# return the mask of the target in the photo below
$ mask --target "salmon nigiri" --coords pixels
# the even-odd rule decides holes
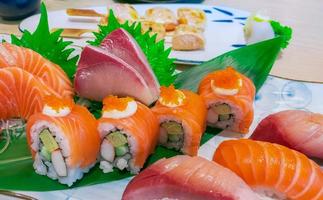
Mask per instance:
[[[323,141],[323,115],[318,113],[314,113],[306,111],[296,110],[286,110],[268,116],[261,121],[253,133],[251,138],[257,140],[277,143],[299,151],[309,156],[323,159],[323,148],[321,148]]]
[[[186,90],[176,90],[172,84],[170,87],[161,87],[161,94],[159,99],[156,104],[152,109],[158,118],[160,126],[159,129],[159,143],[162,145],[172,149],[181,150],[185,154],[193,156],[197,155],[200,144],[201,137],[205,130],[206,124],[206,116],[207,110],[203,98],[193,92]]]
[[[134,178],[127,186],[123,195],[122,200],[150,200],[154,199],[159,200],[164,199],[193,200],[246,200],[255,200],[259,198],[257,196],[243,180],[231,171],[213,162],[200,157],[191,157],[182,155],[166,159],[162,159],[147,168]]]
[[[83,174],[89,171],[89,169],[95,165],[100,145],[100,138],[97,129],[97,122],[93,115],[84,107],[74,104],[70,98],[63,99],[52,96],[46,96],[44,99],[44,104],[42,112],[32,115],[27,123],[27,140],[34,160],[33,165],[36,172],[41,175],[46,175],[54,180],[57,179],[61,183],[70,186],[77,180],[82,178]]]
[[[266,142],[255,141],[247,139],[241,139],[237,140],[231,140],[222,142],[217,149],[212,160],[230,169],[239,176],[256,191],[264,195],[282,199],[311,200],[319,200],[323,199],[323,174],[319,166],[313,161],[309,159],[303,154],[280,145]]]
[[[72,97],[74,92],[73,91],[72,84],[71,82],[63,70],[57,65],[53,63],[46,59],[36,52],[30,49],[13,45],[8,43],[2,43],[0,46],[0,68],[7,67],[18,67],[32,74],[37,78],[45,85],[52,89],[52,93],[56,93],[57,96]]]
[[[213,127],[217,127],[222,129],[226,129],[241,133],[248,133],[251,124],[253,120],[253,103],[255,95],[255,87],[253,83],[249,78],[238,72],[233,67],[228,67],[225,69],[216,71],[204,77],[199,86],[198,94],[204,98],[208,109],[207,120],[207,124]]]
[[[158,125],[157,118],[149,108],[143,104],[129,97],[119,98],[115,96],[109,96],[103,99],[103,107],[102,116],[99,120],[98,129],[102,140],[100,154],[101,157],[100,168],[106,173],[113,171],[113,167],[123,170],[126,169],[132,173],[138,173],[143,166],[149,155],[154,152],[158,137]]]
[[[19,118],[28,119],[31,115],[35,113],[40,112],[43,106],[43,98],[47,95],[52,95],[51,90],[40,82],[31,74],[19,68],[13,67],[9,67],[0,69],[0,119],[8,119],[16,117]]]

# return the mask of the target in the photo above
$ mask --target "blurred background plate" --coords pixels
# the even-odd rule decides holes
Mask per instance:
[[[207,23],[204,35],[206,42],[205,50],[191,51],[172,51],[171,56],[175,58],[177,63],[195,65],[211,59],[226,52],[240,47],[245,45],[243,33],[243,28],[246,18],[249,14],[248,12],[226,7],[212,6],[193,4],[132,4],[136,8],[140,15],[143,15],[148,8],[160,6],[169,8],[175,12],[179,8],[183,7],[198,8],[205,11],[207,18]],[[50,28],[72,28],[93,29],[97,29],[98,18],[70,17],[66,15],[65,10],[60,10],[58,11],[53,11],[48,13],[49,17],[49,22]],[[39,13],[23,20],[18,28],[22,31],[25,30],[34,31],[37,25],[39,18]],[[82,46],[86,45],[86,41],[93,38],[92,34],[85,34],[83,38],[79,39],[68,39],[74,41],[77,45]],[[100,13],[106,13],[106,7],[100,6],[102,7],[90,7]]]

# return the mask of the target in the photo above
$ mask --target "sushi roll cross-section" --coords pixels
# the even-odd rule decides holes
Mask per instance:
[[[176,90],[173,85],[167,87],[161,87],[161,96],[152,110],[158,118],[159,122],[159,144],[168,148],[178,150],[185,154],[193,156],[196,155],[199,147],[201,138],[206,126],[206,112],[207,112],[204,101],[199,95],[187,90]]]
[[[207,117],[207,124],[210,126],[242,133],[248,133],[251,124],[253,120],[253,105],[255,94],[255,87],[253,83],[250,79],[236,71],[233,67],[228,67],[225,69],[213,72],[204,77],[200,84],[198,92],[204,98],[208,110]]]
[[[98,129],[101,137],[100,162],[100,168],[106,173],[113,171],[113,167],[121,170],[125,169],[135,174],[139,172],[148,157],[154,150],[157,142],[158,135],[158,123],[156,117],[149,108],[129,97],[119,98],[115,96],[108,96],[103,101],[104,105],[101,118],[99,121]]]
[[[54,180],[58,179],[60,183],[70,186],[76,181],[82,178],[84,173],[87,173],[90,169],[96,163],[96,159],[99,152],[100,144],[100,138],[96,128],[97,128],[97,121],[86,108],[75,104],[70,99],[60,99],[53,96],[47,96],[45,99],[45,105],[43,108],[42,113],[35,114],[27,121],[27,139],[34,161],[33,166],[37,174],[45,175]]]

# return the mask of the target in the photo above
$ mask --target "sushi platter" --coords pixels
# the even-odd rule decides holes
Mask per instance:
[[[323,174],[321,169],[323,154],[320,144],[323,139],[323,117],[322,96],[315,96],[322,87],[317,84],[306,84],[270,77],[269,73],[275,61],[288,44],[292,32],[291,28],[273,20],[254,15],[247,19],[233,9],[214,7],[200,7],[207,15],[216,11],[232,18],[235,11],[239,14],[238,20],[246,20],[245,24],[239,24],[242,39],[248,41],[236,49],[224,48],[215,52],[202,64],[181,72],[176,71],[172,50],[150,30],[143,32],[140,24],[120,20],[120,15],[112,9],[94,34],[78,52],[74,48],[77,44],[62,37],[63,30],[51,30],[65,25],[51,24],[51,16],[66,17],[61,11],[47,13],[45,4],[41,4],[41,15],[33,16],[22,23],[23,35],[19,37],[12,35],[0,44],[0,150],[0,194],[11,195],[23,194],[48,199],[120,199],[124,200],[181,199],[232,199],[236,200],[279,199],[323,199]],[[91,8],[87,15],[98,15],[104,12],[102,8]],[[138,12],[149,9],[146,5],[135,5]],[[181,5],[170,5],[171,9],[182,9]],[[174,24],[164,23],[166,29],[172,29]],[[68,10],[75,16],[80,11]],[[205,27],[205,35],[212,31]],[[39,21],[36,25],[29,23],[34,20]],[[149,12],[162,12],[158,9]],[[208,22],[206,27],[212,27]]]
[[[175,16],[178,9],[185,8],[193,8],[198,10],[202,10],[205,14],[205,29],[203,32],[203,37],[205,41],[205,45],[203,49],[190,51],[179,51],[173,50],[171,53],[171,57],[176,58],[176,62],[194,65],[201,63],[222,54],[223,53],[244,46],[246,43],[243,32],[243,26],[247,17],[250,16],[248,12],[226,7],[215,7],[203,5],[189,4],[154,4],[154,6],[147,4],[132,4],[133,8],[135,8],[139,16],[144,16],[146,11],[151,8],[167,8],[173,12]],[[97,24],[100,23],[100,17],[69,16],[66,12],[66,10],[62,10],[58,11],[53,11],[48,13],[50,18],[55,18],[55,20],[50,20],[49,23],[50,29],[56,28],[92,30],[97,30]],[[22,30],[34,31],[37,26],[37,23],[39,19],[39,15],[34,15],[22,21],[19,27]],[[88,39],[94,36],[89,33],[85,33],[82,37],[77,39],[73,38],[67,38],[70,40],[74,41],[76,45],[85,46]],[[102,14],[107,13],[107,7],[92,7],[83,9],[92,10]],[[170,47],[171,39],[166,36],[166,46]],[[170,32],[169,34],[174,34]]]

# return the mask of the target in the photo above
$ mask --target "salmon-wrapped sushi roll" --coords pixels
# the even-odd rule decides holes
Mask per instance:
[[[154,113],[158,116],[160,126],[159,127],[159,144],[160,144],[168,148],[179,150],[185,154],[193,156],[197,154],[200,143],[201,137],[205,130],[206,124],[206,115],[207,111],[203,99],[198,95],[194,93],[187,90],[176,90],[172,84],[170,87],[161,87],[161,95],[155,106],[152,109]]]
[[[88,110],[84,107],[76,105],[70,100],[64,100],[56,98],[52,96],[47,96],[45,99],[45,105],[41,113],[35,114],[31,116],[27,123],[27,140],[34,160],[33,165],[36,172],[41,175],[46,175],[54,180],[58,179],[60,183],[70,186],[77,180],[82,178],[83,173],[87,173],[92,166],[96,163],[96,159],[100,148],[100,138],[97,129],[97,121]]]
[[[101,120],[100,118],[98,128],[101,138],[101,148],[100,153],[101,157],[100,168],[106,173],[113,171],[113,167],[117,168],[121,170],[127,169],[134,174],[139,173],[149,155],[154,151],[158,137],[158,124],[157,119],[149,108],[129,97],[121,98],[114,96],[108,96],[103,101],[104,105]]]
[[[207,124],[210,126],[242,133],[248,133],[251,124],[253,120],[254,111],[253,110],[253,105],[255,94],[255,87],[253,83],[250,79],[236,71],[233,67],[227,67],[226,69],[213,72],[204,77],[200,84],[198,93],[204,98],[208,110],[207,117]]]

